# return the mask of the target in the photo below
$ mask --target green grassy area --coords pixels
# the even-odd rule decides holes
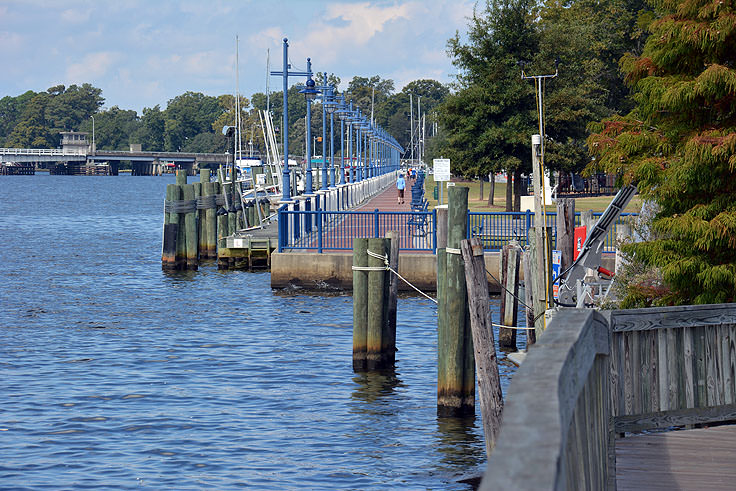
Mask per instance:
[[[480,181],[466,181],[454,178],[452,181],[458,186],[464,186],[469,188],[469,207],[471,211],[494,211],[501,212],[505,211],[506,189],[506,183],[496,183],[494,195],[494,206],[488,206],[488,196],[491,187],[489,182],[485,182],[483,188],[484,197],[480,198]],[[579,211],[591,209],[595,212],[603,212],[612,200],[614,196],[601,196],[595,197],[575,198],[575,210]],[[425,196],[429,203],[429,210],[438,204],[433,195],[435,183],[432,175],[427,175],[425,181]],[[628,213],[638,213],[641,208],[641,201],[639,196],[635,196],[624,211]],[[556,205],[546,207],[547,211],[556,211]],[[444,193],[444,203],[447,203],[446,187]]]

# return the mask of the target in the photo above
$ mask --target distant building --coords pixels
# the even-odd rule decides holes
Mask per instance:
[[[90,133],[84,132],[61,132],[61,145],[63,150],[70,153],[87,154],[90,150],[90,144],[87,138]]]

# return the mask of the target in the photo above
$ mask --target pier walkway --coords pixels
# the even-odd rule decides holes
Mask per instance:
[[[632,490],[733,490],[736,482],[736,425],[729,425],[706,428],[630,436],[616,441],[616,486],[619,491]]]

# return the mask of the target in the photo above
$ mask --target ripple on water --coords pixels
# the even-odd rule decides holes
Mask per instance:
[[[266,489],[471,489],[458,479],[481,470],[485,457],[479,418],[448,420],[436,418],[436,306],[425,299],[402,295],[399,301],[397,370],[379,374],[352,373],[352,298],[343,292],[315,295],[296,290],[272,292],[269,273],[221,272],[213,264],[188,273],[165,274],[160,268],[161,204],[169,177],[68,178],[64,176],[16,176],[0,178],[4,194],[0,204],[0,236],[13,239],[0,242],[4,268],[0,282],[0,326],[3,390],[0,394],[0,476],[2,487],[67,489],[84,487],[113,488],[187,489],[248,487]],[[54,207],[32,207],[31,198],[54,195]],[[514,371],[501,359],[502,378]]]

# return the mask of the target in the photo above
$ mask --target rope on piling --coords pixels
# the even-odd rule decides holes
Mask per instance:
[[[196,199],[196,206],[198,210],[208,209],[212,209],[217,208],[217,204],[216,195],[208,195],[204,196],[201,196]]]
[[[368,267],[354,266],[351,268],[355,271],[390,271],[412,288],[419,293],[436,304],[438,303],[437,300],[428,295],[415,286],[398,273],[397,271],[390,267],[388,255],[383,255],[375,253],[367,249],[367,254],[371,257],[382,260],[384,263],[384,267]]]
[[[165,213],[177,213],[181,214],[192,213],[196,212],[197,208],[197,200],[175,200],[173,201],[165,200],[165,204],[164,209]]]

